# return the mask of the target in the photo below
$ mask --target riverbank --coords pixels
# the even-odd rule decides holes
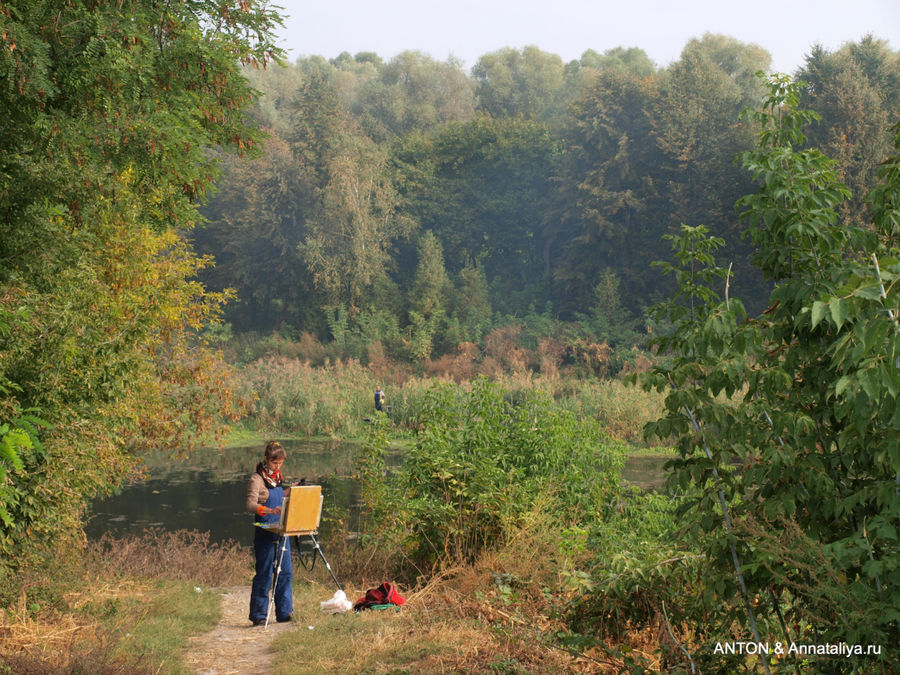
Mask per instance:
[[[222,448],[197,449],[190,457],[175,460],[160,452],[148,458],[144,478],[127,486],[118,493],[92,502],[84,530],[90,540],[97,540],[105,534],[138,534],[152,526],[166,530],[193,529],[209,532],[213,542],[248,541],[247,521],[239,513],[245,494],[247,477],[259,460],[266,438],[240,434],[237,441]],[[358,459],[364,447],[362,443],[331,440],[289,440],[289,436],[274,434],[287,448],[289,456],[285,476],[290,482],[302,478],[322,485],[325,492],[323,519],[323,535],[333,534],[337,519],[344,521],[348,529],[358,529],[360,496],[359,492]],[[672,450],[621,445],[625,454],[622,476],[625,481],[642,489],[659,489],[663,483],[665,462],[675,456]],[[397,466],[411,446],[409,439],[389,439],[391,465]]]
[[[360,438],[365,436],[374,415],[372,392],[377,384],[386,392],[386,411],[397,436],[413,433],[421,427],[421,420],[436,387],[447,385],[455,388],[461,397],[478,379],[459,382],[447,377],[404,377],[393,380],[379,377],[369,369],[352,360],[317,366],[283,355],[271,354],[242,365],[236,372],[236,385],[240,398],[247,402],[246,416],[236,434],[269,437],[276,431],[291,438]],[[581,378],[553,376],[528,371],[497,374],[493,379],[507,392],[509,405],[514,407],[529,395],[540,393],[553,411],[567,411],[580,419],[598,422],[611,437],[636,446],[644,446],[643,429],[645,424],[659,418],[664,412],[663,395],[654,391],[647,392],[620,379],[591,377]]]
[[[606,433],[596,416],[582,416],[573,409],[573,398],[553,399],[547,392],[507,389],[483,381],[474,389],[438,383],[436,390],[411,389],[404,423],[387,416],[368,426],[382,449],[369,448],[370,488],[384,484],[376,524],[394,529],[358,531],[358,536],[327,538],[327,555],[351,599],[386,580],[396,581],[411,601],[399,612],[352,622],[330,621],[320,652],[311,651],[311,636],[296,628],[272,641],[274,670],[307,658],[333,672],[357,672],[362,658],[372,673],[399,669],[426,673],[454,667],[475,672],[603,672],[600,661],[623,665],[617,650],[636,652],[673,651],[645,638],[643,626],[656,618],[659,597],[672,607],[671,588],[685,587],[679,572],[659,588],[652,612],[632,626],[626,610],[632,604],[630,579],[691,555],[671,539],[674,503],[615,487],[625,449],[639,444]],[[218,589],[246,587],[252,574],[249,546],[216,546],[194,534],[151,531],[144,535],[90,542],[85,552],[67,551],[69,570],[52,566],[23,581],[22,614],[13,618],[16,625],[44,626],[41,635],[68,635],[53,652],[4,641],[0,646],[0,663],[16,662],[15,672],[71,672],[81,658],[110,666],[106,672],[209,672],[185,660],[192,636],[201,641],[223,620],[205,610],[193,616],[192,595],[223,601]],[[406,499],[385,469],[383,451],[397,444],[405,440],[423,473],[416,486],[437,479],[456,486],[456,498],[433,483],[428,501]],[[245,478],[246,464],[272,435],[259,427],[238,432],[227,439],[228,448],[245,448],[246,452],[215,452],[219,484],[224,472]],[[320,603],[334,591],[320,567],[308,575],[297,567],[297,618],[315,627]],[[178,594],[193,622],[177,626],[164,624],[168,593]],[[72,602],[89,596],[99,578],[123,591],[120,597],[92,602]],[[388,520],[397,516],[423,523],[408,507],[423,508],[432,530],[426,531]],[[150,635],[135,643],[141,626],[155,626],[152,632],[178,634],[178,639],[155,645]],[[182,495],[203,478],[203,468],[189,462],[190,472],[175,491]],[[595,625],[595,612],[618,615],[611,625]],[[298,472],[310,457],[297,448],[291,456]],[[196,499],[195,512],[210,508],[208,491]],[[308,437],[289,427],[275,436],[282,439]],[[601,600],[592,591],[614,579]],[[189,511],[164,496],[175,514]],[[430,431],[408,441],[423,423]],[[344,437],[358,437],[349,426],[340,428]],[[461,508],[456,516],[444,507]]]
[[[18,610],[0,614],[0,672],[21,675],[72,672],[180,675],[188,673],[247,674],[260,672],[261,665],[274,674],[388,672],[558,673],[563,672],[596,673],[615,672],[612,661],[595,647],[583,651],[562,645],[556,638],[565,627],[561,612],[572,594],[551,581],[556,562],[535,544],[547,545],[546,532],[538,525],[472,564],[443,569],[413,585],[398,586],[407,601],[401,610],[325,615],[319,605],[334,593],[334,584],[321,564],[308,571],[296,564],[294,582],[295,622],[262,629],[252,627],[246,617],[252,559],[249,550],[211,546],[187,533],[133,538],[90,546],[62,588],[50,589],[38,581],[23,590]],[[383,579],[370,557],[346,551],[330,559],[349,598],[354,600]],[[652,655],[653,644],[632,645]],[[541,589],[528,587],[530,581],[541,581]]]

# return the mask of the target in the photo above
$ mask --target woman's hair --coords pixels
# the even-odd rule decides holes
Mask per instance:
[[[286,459],[286,451],[280,443],[276,441],[269,441],[265,447],[265,460],[271,460]]]

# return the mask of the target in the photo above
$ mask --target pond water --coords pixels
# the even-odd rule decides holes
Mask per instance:
[[[669,456],[651,455],[647,456],[627,456],[621,475],[624,480],[645,490],[658,489],[662,487],[664,482],[664,464],[673,457]]]
[[[172,530],[181,529],[208,531],[212,542],[231,540],[250,543],[253,537],[252,516],[244,510],[247,482],[263,454],[263,445],[220,449],[201,449],[194,451],[187,460],[172,459],[161,455],[147,458],[147,479],[126,486],[119,494],[93,502],[86,528],[88,538],[97,539],[105,533],[138,534],[150,527]],[[352,477],[357,448],[356,444],[326,441],[283,441],[289,456],[282,471],[287,482],[294,482],[304,478],[309,483],[322,485],[324,494],[323,519],[339,514],[346,516],[358,500],[358,485]]]
[[[210,542],[236,541],[249,544],[252,540],[252,516],[244,511],[247,481],[262,455],[262,445],[247,447],[197,450],[184,462],[159,455],[148,458],[148,479],[128,485],[117,495],[93,502],[86,530],[88,538],[96,540],[106,533],[123,534],[140,534],[149,526],[168,530],[186,529],[210,532]],[[289,456],[283,470],[286,481],[293,482],[304,478],[310,483],[323,485],[323,522],[330,517],[343,517],[350,530],[359,530],[358,485],[353,476],[358,444],[324,441],[284,441]],[[627,481],[646,489],[656,488],[662,483],[662,467],[667,457],[629,457],[622,474]],[[400,462],[399,453],[394,460]]]

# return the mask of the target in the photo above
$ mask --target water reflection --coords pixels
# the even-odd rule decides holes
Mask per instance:
[[[631,456],[627,457],[621,475],[624,480],[644,490],[657,490],[663,487],[665,481],[664,470],[665,463],[670,460],[672,456]]]
[[[104,533],[139,534],[149,527],[159,527],[166,530],[189,529],[209,532],[212,543],[233,540],[248,544],[252,539],[252,516],[244,511],[247,481],[263,453],[263,445],[246,447],[197,450],[185,461],[174,460],[161,454],[148,457],[148,479],[128,486],[118,495],[94,502],[86,529],[89,538],[98,540]],[[285,441],[284,445],[289,454],[284,471],[286,481],[291,482],[305,478],[308,482],[323,485],[324,498],[322,535],[327,536],[327,525],[330,519],[341,518],[350,530],[359,530],[359,489],[354,474],[359,445],[352,443],[325,441]],[[625,480],[643,489],[658,489],[663,483],[663,466],[668,457],[628,457],[622,474]],[[388,462],[396,465],[402,461],[398,452]]]
[[[86,529],[88,538],[97,539],[107,532],[118,534],[139,534],[149,527],[160,527],[167,530],[192,529],[210,532],[210,541],[219,542],[230,540],[249,542],[252,538],[252,516],[244,511],[247,481],[262,457],[263,446],[221,449],[200,449],[185,460],[172,459],[160,454],[147,459],[148,479],[127,486],[120,494],[94,502]],[[333,517],[353,517],[353,508],[358,500],[358,486],[352,477],[358,448],[357,444],[327,441],[284,441],[288,456],[284,471],[286,481],[293,482],[305,478],[308,483],[322,484],[324,496],[323,520]]]

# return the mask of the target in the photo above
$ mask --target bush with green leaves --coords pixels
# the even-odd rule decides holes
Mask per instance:
[[[538,498],[552,495],[560,524],[583,518],[589,522],[617,487],[622,449],[604,436],[595,422],[580,420],[569,412],[557,409],[546,395],[524,391],[512,396],[494,381],[479,377],[468,390],[442,382],[432,387],[419,414],[419,430],[415,443],[404,454],[402,466],[389,475],[384,468],[385,436],[376,423],[363,476],[364,491],[378,536],[389,536],[417,566],[471,561],[492,545],[502,543],[524,513],[533,508]]]
[[[623,652],[629,642],[633,635],[649,631],[658,636],[660,667],[678,666],[689,667],[690,662],[678,645],[683,641],[693,642],[719,623],[718,616],[723,608],[708,592],[702,581],[709,562],[700,551],[703,543],[683,536],[679,526],[678,509],[685,498],[659,492],[644,492],[633,489],[623,492],[618,503],[591,527],[587,544],[593,554],[594,568],[580,579],[576,595],[567,608],[566,617],[568,628],[575,632],[567,639],[582,647],[601,646],[612,653]]]
[[[683,513],[714,566],[705,582],[732,611],[723,621],[722,632],[736,628],[735,639],[882,645],[882,655],[800,663],[792,659],[757,664],[766,670],[783,666],[840,672],[888,668],[900,639],[900,287],[900,136],[896,139],[897,153],[882,164],[880,186],[869,196],[874,219],[870,229],[856,228],[837,215],[849,191],[839,182],[836,164],[816,150],[805,148],[802,127],[816,116],[796,109],[802,85],[779,75],[769,80],[769,96],[763,109],[747,115],[759,128],[759,148],[742,154],[742,162],[762,187],[737,203],[757,250],[754,262],[774,285],[768,310],[747,320],[741,303],[728,295],[727,271],[715,266],[713,255],[720,242],[706,237],[705,229],[685,227],[674,239],[677,262],[665,268],[675,274],[681,292],[664,307],[674,332],[657,340],[658,349],[673,356],[642,377],[643,386],[667,392],[666,415],[646,428],[650,437],[676,438],[680,458],[672,463],[671,481],[697,492]]]

